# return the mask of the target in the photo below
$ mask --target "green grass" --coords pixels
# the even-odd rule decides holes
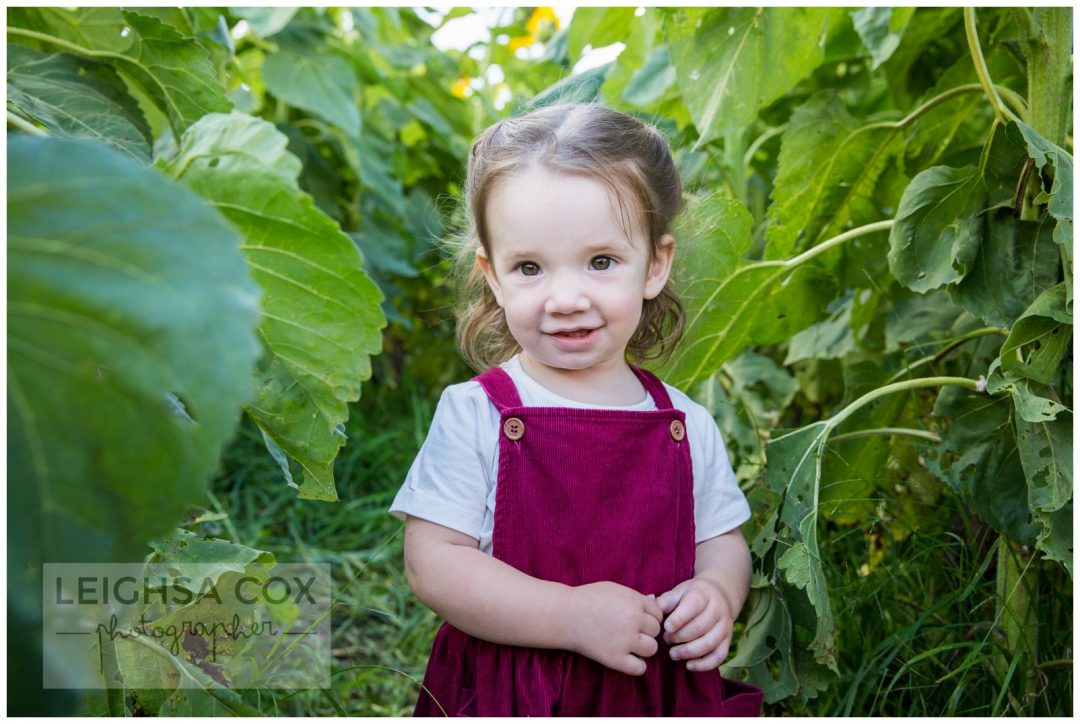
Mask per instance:
[[[831,555],[828,562],[837,626],[841,678],[834,686],[803,707],[789,702],[779,705],[782,713],[841,716],[927,716],[1072,715],[1072,585],[1067,573],[1058,565],[1033,559],[1025,575],[1037,580],[1036,615],[1040,624],[1039,667],[1004,646],[1000,599],[995,589],[997,534],[973,517],[951,495],[943,495],[937,502],[914,509],[921,522],[907,537],[884,546],[883,557],[868,573],[859,566],[868,559],[867,541],[871,530],[885,537],[895,522],[888,514],[897,501],[883,498],[880,517],[853,528],[845,535],[828,534]]]

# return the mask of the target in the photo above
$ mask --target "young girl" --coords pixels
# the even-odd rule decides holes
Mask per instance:
[[[436,636],[415,715],[543,716],[592,715],[757,715],[761,690],[722,678],[717,668],[729,649],[733,623],[748,593],[751,557],[738,528],[751,514],[735,480],[717,425],[705,409],[647,372],[627,363],[663,356],[680,337],[683,306],[667,284],[676,244],[668,229],[681,204],[681,186],[667,143],[655,129],[600,105],[552,106],[492,125],[472,146],[466,192],[473,238],[459,256],[471,269],[458,328],[459,345],[467,361],[484,374],[444,390],[428,436],[390,510],[406,520],[405,553],[408,582],[418,597],[447,620]]]

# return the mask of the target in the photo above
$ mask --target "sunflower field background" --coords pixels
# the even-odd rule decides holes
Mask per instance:
[[[460,227],[461,184],[471,139],[494,120],[560,101],[601,102],[655,124],[671,140],[686,188],[676,282],[689,312],[684,344],[657,372],[714,412],[755,515],[744,531],[754,553],[754,584],[724,673],[762,686],[768,715],[1072,715],[1072,630],[1072,13],[1070,8],[620,8],[453,10],[394,8],[11,8],[6,9],[8,229],[8,683],[9,713],[115,715],[408,715],[439,620],[410,594],[403,572],[401,523],[385,512],[423,439],[441,388],[472,376],[455,353],[449,264],[440,242]],[[99,652],[108,689],[41,689],[41,670],[74,677],[89,663],[56,659],[41,649],[42,563],[149,560],[181,549],[233,576],[273,562],[316,561],[333,565],[332,686],[322,689],[234,688],[193,643],[161,663],[159,688],[124,686],[134,660],[117,646]],[[446,27],[481,23],[481,38],[458,48],[435,42]]]

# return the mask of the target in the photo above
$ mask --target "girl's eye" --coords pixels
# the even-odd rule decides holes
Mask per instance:
[[[537,264],[530,262],[524,262],[519,264],[517,268],[520,273],[525,276],[534,276],[538,274],[540,270]]]
[[[590,263],[591,268],[598,271],[604,271],[609,269],[614,261],[611,258],[606,256],[597,256]]]

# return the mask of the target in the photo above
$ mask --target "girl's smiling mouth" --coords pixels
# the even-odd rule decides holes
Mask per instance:
[[[573,328],[546,333],[555,343],[559,348],[569,351],[577,350],[589,347],[597,337],[600,327],[595,328]]]

